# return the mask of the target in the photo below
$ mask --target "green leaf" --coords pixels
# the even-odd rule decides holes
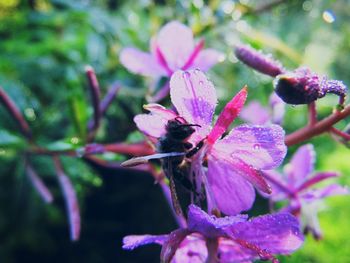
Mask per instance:
[[[25,148],[26,144],[26,141],[22,138],[9,132],[5,130],[0,130],[0,147],[8,147],[12,148],[21,149]]]

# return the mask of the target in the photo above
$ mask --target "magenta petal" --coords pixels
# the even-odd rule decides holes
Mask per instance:
[[[302,195],[302,197],[305,201],[310,202],[320,199],[322,199],[330,196],[341,195],[349,195],[350,193],[349,189],[346,187],[336,184],[332,184],[325,187],[318,189],[309,190],[308,192]]]
[[[290,162],[290,164],[287,168],[286,173],[288,176],[288,184],[296,188],[298,187],[310,176],[314,169],[315,157],[315,152],[312,144],[308,144],[299,148],[295,154],[293,156]]]
[[[299,230],[299,222],[295,217],[288,213],[277,213],[279,214],[268,215],[257,217],[248,222],[237,223],[226,232],[233,240],[238,239],[248,242],[270,253],[277,254],[288,254],[299,248],[303,242],[303,237]]]
[[[216,152],[220,153],[221,158],[233,159],[234,161],[241,158],[241,160],[257,169],[269,170],[279,166],[282,162],[286,154],[287,148],[284,142],[284,131],[279,125],[259,126],[241,125],[234,129],[226,136],[222,140],[218,140],[214,146]]]
[[[225,59],[225,55],[223,53],[213,49],[205,49],[201,51],[200,52],[193,62],[191,68],[195,69],[197,68],[203,71],[207,71],[213,66],[218,63],[223,61]]]
[[[258,101],[253,101],[243,108],[241,112],[239,117],[243,120],[249,123],[257,125],[262,125],[267,123],[270,119],[270,114],[267,108],[263,107]]]
[[[255,199],[255,192],[253,186],[244,178],[233,170],[231,165],[214,157],[211,154],[208,158],[208,170],[207,175],[209,184],[215,200],[218,207],[223,213],[230,215],[235,215],[243,211],[249,210],[252,206]]]
[[[134,117],[134,121],[140,131],[149,136],[157,138],[161,137],[165,132],[165,127],[169,120],[176,118],[177,116],[173,111],[165,109],[163,106],[156,104],[149,104],[144,107],[151,112],[148,114],[139,114]]]
[[[208,255],[208,252],[205,240],[204,239],[201,235],[193,233],[194,234],[189,235],[182,241],[175,254],[171,262],[174,263],[200,263],[205,262],[206,259]]]
[[[318,183],[327,179],[331,178],[338,177],[340,174],[336,172],[320,172],[311,177],[300,185],[298,189],[299,192],[303,191],[305,189],[309,188]]]
[[[195,205],[190,205],[188,215],[188,229],[194,232],[198,232],[209,238],[218,237],[224,235],[223,228],[231,226],[239,222],[243,222],[247,220],[249,216],[245,215],[228,216],[220,218],[215,217],[208,214]]]
[[[227,103],[222,111],[219,116],[212,130],[208,136],[207,141],[210,144],[214,144],[226,131],[229,126],[239,114],[246,100],[247,96],[247,87],[245,86]]]
[[[176,21],[172,21],[163,26],[159,32],[156,39],[156,43],[168,65],[171,70],[175,71],[182,68],[188,60],[194,48],[194,43],[192,30],[188,27]]]
[[[149,244],[153,244],[153,243],[161,245],[165,242],[168,237],[168,235],[130,235],[123,238],[123,249],[130,250],[132,250],[140,246],[146,245]]]
[[[158,63],[154,57],[149,53],[143,52],[137,49],[133,48],[126,48],[121,51],[120,56],[120,61],[123,66],[127,68],[130,72],[141,75],[146,76],[156,77],[164,75],[167,75],[165,71]]]
[[[163,245],[162,248],[160,257],[162,262],[170,262],[175,254],[176,250],[177,250],[181,243],[190,232],[186,229],[178,229],[170,233],[167,239]]]
[[[186,72],[180,71],[175,72],[171,78],[170,83],[170,94],[172,103],[176,108],[180,116],[184,117],[187,122],[193,124],[197,124],[201,126],[201,128],[196,128],[198,133],[202,138],[206,136],[210,130],[213,116],[217,101],[215,89],[212,83],[207,78],[204,73],[198,70],[191,70]]]

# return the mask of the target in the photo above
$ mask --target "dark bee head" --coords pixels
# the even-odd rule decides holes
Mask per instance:
[[[166,129],[168,136],[170,136],[174,139],[181,141],[186,139],[192,135],[195,131],[196,130],[192,127],[195,126],[200,127],[200,125],[194,124],[187,124],[182,122],[179,118],[175,118],[174,120],[169,120],[167,124]]]

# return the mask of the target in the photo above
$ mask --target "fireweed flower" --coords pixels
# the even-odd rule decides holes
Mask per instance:
[[[196,130],[188,141],[195,145],[204,139],[204,145],[196,155],[191,158],[191,171],[190,175],[195,174],[198,190],[203,183],[207,192],[207,200],[209,208],[217,208],[224,213],[234,215],[246,210],[250,209],[255,199],[255,193],[253,185],[262,191],[269,193],[270,189],[263,177],[263,170],[270,170],[280,165],[286,153],[286,147],[284,143],[284,131],[279,125],[257,126],[242,125],[231,130],[229,134],[222,138],[228,127],[237,116],[243,106],[247,96],[247,89],[243,89],[226,105],[213,127],[211,125],[217,101],[215,89],[213,85],[201,71],[197,70],[185,71],[177,71],[170,79],[170,90],[171,100],[176,109],[178,114],[159,105],[153,104],[146,107],[151,113],[138,115],[134,119],[139,129],[145,134],[154,138],[159,138],[165,134],[165,126],[169,120],[173,120],[177,116],[182,117],[187,123],[200,125],[200,127],[192,127]]]
[[[150,44],[151,53],[147,53],[131,47],[125,48],[121,51],[120,58],[121,63],[130,71],[136,74],[147,76],[156,77],[165,76],[170,77],[174,71],[181,69],[185,70],[193,68],[198,68],[204,71],[206,71],[217,63],[223,60],[223,54],[213,49],[204,49],[204,42],[202,39],[199,43],[195,44],[193,37],[193,34],[190,28],[176,21],[172,21],[163,26],[155,38],[153,38]]]
[[[251,102],[244,108],[242,110],[240,114],[240,118],[245,121],[252,124],[262,125],[270,123],[278,124],[282,124],[285,111],[285,103],[274,93],[270,96],[269,103],[269,107],[264,107],[260,102],[255,100]]]
[[[270,55],[266,55],[249,47],[244,45],[236,46],[235,53],[238,59],[252,68],[264,74],[275,77],[274,86],[275,91],[280,98],[286,103],[295,105],[302,104],[308,104],[331,93],[339,96],[339,104],[343,106],[347,92],[347,88],[341,81],[335,80],[329,80],[326,76],[321,76],[304,67],[300,67],[293,71],[288,71],[277,61],[273,60]]]
[[[349,193],[348,189],[337,184],[333,184],[315,189],[313,186],[327,179],[337,177],[339,174],[335,172],[322,172],[314,174],[315,153],[313,145],[309,144],[299,148],[292,158],[289,164],[284,167],[284,174],[282,175],[274,171],[265,172],[266,179],[270,182],[272,189],[272,193],[269,197],[271,202],[273,204],[279,201],[288,201],[288,205],[282,209],[300,217],[304,224],[304,230],[307,232],[311,232],[316,239],[320,239],[322,235],[317,217],[317,213],[323,199],[329,196],[338,195],[343,195]]]
[[[299,248],[303,242],[303,237],[299,231],[299,224],[296,218],[288,213],[280,213],[262,216],[249,220],[247,215],[238,215],[219,218],[207,214],[198,207],[194,205],[190,205],[188,215],[188,227],[184,229],[178,229],[167,235],[154,236],[152,235],[136,235],[126,236],[123,241],[123,248],[131,250],[139,246],[154,243],[162,245],[161,258],[162,262],[184,263],[203,262],[249,262],[255,259],[271,260],[278,263],[273,254],[289,254]]]

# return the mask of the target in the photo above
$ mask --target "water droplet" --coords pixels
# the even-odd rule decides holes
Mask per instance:
[[[190,78],[191,75],[190,72],[186,71],[183,73],[183,78],[187,78],[185,79]]]
[[[201,81],[199,81],[199,85],[202,86],[204,85],[204,83],[201,79]]]
[[[256,150],[259,150],[260,149],[260,145],[258,144],[254,144],[253,148]]]
[[[323,12],[322,17],[325,22],[329,23],[333,23],[335,20],[335,15],[329,10],[327,10]]]

